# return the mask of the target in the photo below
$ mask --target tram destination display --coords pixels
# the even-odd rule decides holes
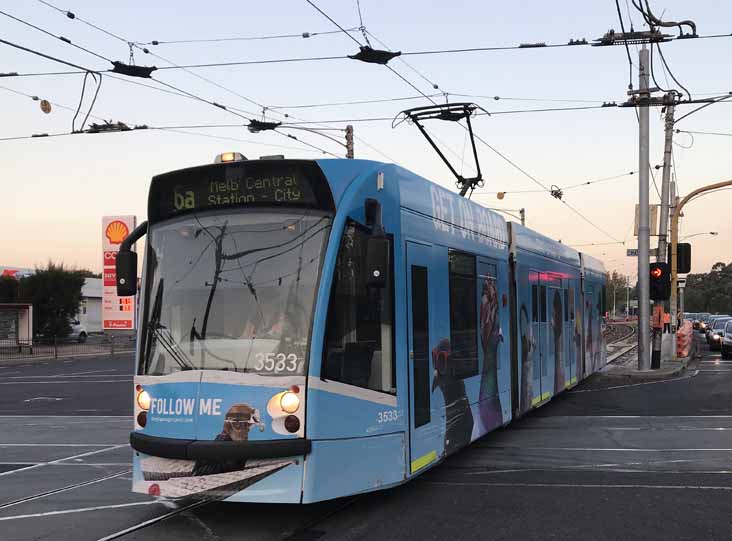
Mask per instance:
[[[221,207],[272,206],[296,206],[329,209],[332,203],[320,169],[314,163],[261,161],[257,162],[241,162],[211,165],[183,170],[155,177],[151,187],[149,205],[149,215],[153,220],[158,221],[186,212],[205,210]]]

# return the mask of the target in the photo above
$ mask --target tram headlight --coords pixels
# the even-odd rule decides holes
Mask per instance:
[[[144,390],[140,385],[137,389],[136,401],[137,405],[143,410],[146,411],[150,409],[151,402],[151,398],[148,392]]]
[[[280,400],[280,407],[283,412],[290,413],[295,413],[299,409],[300,403],[300,399],[295,393],[290,391],[285,391],[287,392],[281,393]]]

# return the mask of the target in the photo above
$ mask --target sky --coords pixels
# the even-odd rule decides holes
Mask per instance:
[[[144,221],[150,178],[163,172],[212,162],[216,154],[234,149],[251,158],[272,154],[317,159],[324,154],[276,133],[248,133],[245,119],[201,101],[133,84],[139,82],[169,90],[156,81],[105,76],[89,119],[159,127],[230,124],[237,127],[102,134],[0,142],[0,266],[38,267],[52,260],[76,267],[101,271],[101,216],[132,213]],[[525,193],[540,187],[484,145],[478,147],[485,184],[472,198],[491,208],[526,209],[527,226],[602,259],[607,268],[634,277],[638,260],[626,256],[626,249],[638,246],[631,227],[638,195],[638,123],[632,107],[570,111],[499,114],[474,118],[475,132],[543,185],[565,187],[608,177],[625,176],[565,191],[563,204],[545,192]],[[483,97],[451,97],[451,101],[473,101],[489,112],[596,105],[627,100],[628,62],[624,46],[532,49],[407,56],[388,64],[423,93],[465,94]],[[394,117],[404,108],[429,104],[413,88],[383,66],[339,59],[334,60],[155,71],[154,79],[221,104],[261,116],[265,104],[267,120],[307,121]],[[97,2],[86,0],[49,1],[78,15],[74,20],[36,0],[0,3],[0,9],[111,60],[129,61],[129,45],[82,23],[81,18],[127,41],[148,42],[326,32],[338,29],[304,0],[260,2],[221,1]],[[370,33],[393,50],[414,51],[592,40],[620,26],[613,0],[481,2],[441,2],[361,0],[363,24]],[[75,75],[0,77],[0,138],[70,132],[85,76]],[[177,65],[356,54],[358,45],[342,32],[301,38],[148,45],[150,51]],[[454,179],[413,125],[354,121],[356,157],[397,163],[440,184],[454,188]],[[675,41],[662,46],[673,75],[697,98],[730,92],[730,38]],[[721,191],[686,206],[681,236],[714,231],[720,234],[694,237],[692,272],[707,272],[716,261],[731,261],[732,220],[726,218],[732,191]],[[706,184],[732,178],[727,158],[732,137],[680,133],[675,134],[673,175],[681,195]],[[108,62],[0,14],[1,38],[93,70],[110,69]],[[732,33],[732,5],[714,1],[653,0],[654,12],[666,20],[693,19],[700,35]],[[678,123],[678,130],[732,133],[732,100],[707,108]],[[37,73],[72,69],[0,43],[0,72]],[[473,171],[463,129],[439,121],[428,126],[467,176]],[[360,26],[356,1],[319,0],[316,4],[345,29]],[[663,160],[663,118],[660,109],[651,109],[651,165]],[[327,138],[297,129],[288,131],[302,140],[340,156],[345,150]],[[274,109],[278,107],[403,97],[415,99],[370,104]],[[620,0],[624,21],[642,29],[640,14]],[[96,87],[89,77],[77,129],[90,105]],[[135,49],[136,65],[171,65]],[[668,78],[656,54],[654,68],[659,85],[666,87]],[[49,100],[53,105],[48,115],[27,95]],[[632,45],[633,83],[637,89],[637,49]],[[343,131],[325,131],[326,135],[342,140]],[[651,203],[660,200],[651,183]],[[677,117],[693,108],[678,106]],[[347,122],[328,125],[342,130]]]

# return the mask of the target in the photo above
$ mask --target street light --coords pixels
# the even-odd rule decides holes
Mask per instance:
[[[679,240],[684,240],[693,237],[702,235],[706,235],[717,236],[719,233],[715,231],[710,231],[712,232],[702,232],[689,235],[686,236]]]

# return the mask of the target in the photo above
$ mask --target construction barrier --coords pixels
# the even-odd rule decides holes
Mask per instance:
[[[690,355],[691,351],[693,336],[693,329],[692,322],[687,320],[683,320],[677,331],[676,337],[677,341],[677,358],[685,358]]]

